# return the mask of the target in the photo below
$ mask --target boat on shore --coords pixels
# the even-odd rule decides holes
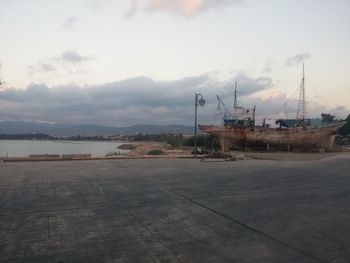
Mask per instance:
[[[254,148],[258,149],[265,148],[268,150],[271,148],[290,151],[295,149],[304,150],[330,149],[334,144],[334,140],[336,135],[336,130],[343,126],[343,121],[335,124],[329,125],[322,127],[299,127],[275,128],[256,126],[238,127],[230,125],[216,126],[218,125],[199,125],[200,130],[218,137],[224,150]]]
[[[255,117],[256,107],[247,109],[247,108],[237,106],[237,90],[235,87],[234,100],[234,107],[232,112],[223,114],[222,125],[198,125],[202,132],[211,134],[218,137],[223,151],[227,151],[233,149],[246,149],[250,148],[267,150],[274,149],[291,151],[292,150],[302,150],[306,151],[321,150],[327,150],[333,146],[337,130],[347,122],[341,121],[321,122],[321,125],[314,124],[312,120],[306,117],[305,84],[304,66],[303,68],[303,75],[300,90],[298,107],[296,119],[280,119],[276,120],[277,127],[272,127],[264,122],[261,126],[255,125]],[[219,105],[223,105],[222,100],[217,96]]]

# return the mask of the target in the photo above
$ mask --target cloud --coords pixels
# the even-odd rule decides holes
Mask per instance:
[[[93,59],[92,58],[92,56],[85,56],[81,55],[75,50],[67,50],[63,52],[59,58],[61,60],[65,62],[71,63],[76,64],[74,63],[79,63]]]
[[[267,89],[272,86],[272,79],[268,77],[263,77],[253,78],[241,72],[238,72],[234,78],[227,81],[227,83],[224,87],[226,92],[231,93],[233,94],[234,86],[235,81],[237,81],[238,89],[239,91],[244,92],[245,95],[247,95],[260,91]]]
[[[78,51],[74,49],[70,49],[63,52],[58,56],[47,59],[44,60],[35,65],[28,65],[28,73],[32,75],[38,73],[50,73],[58,71],[64,71],[67,73],[77,72],[76,68],[83,63],[93,59],[94,57],[90,55],[81,55]]]
[[[61,26],[62,30],[63,28],[64,30],[73,28],[77,22],[77,18],[73,16],[72,16],[68,18],[63,22],[63,24]]]
[[[194,108],[194,94],[198,92],[202,93],[207,102],[206,106],[199,109],[199,122],[212,124],[217,107],[216,94],[230,96],[222,96],[227,108],[232,108],[233,102],[234,81],[238,79],[238,90],[248,92],[239,95],[238,101],[239,105],[253,106],[257,104],[257,118],[262,118],[274,114],[283,107],[283,104],[286,100],[286,94],[280,93],[262,97],[257,95],[257,92],[266,91],[273,86],[272,79],[264,77],[252,77],[240,72],[234,78],[223,80],[218,80],[215,74],[206,74],[188,77],[171,81],[158,81],[148,77],[137,77],[104,84],[84,87],[76,85],[66,85],[56,86],[51,88],[43,84],[33,84],[22,90],[11,88],[0,90],[0,119],[7,120],[20,120],[45,121],[66,123],[95,124],[117,126],[128,126],[136,124],[179,124],[192,125]],[[318,107],[309,111],[318,115],[327,109]],[[291,101],[288,107],[292,110],[296,105],[297,99]],[[340,113],[347,110],[340,107],[336,110]]]
[[[305,61],[307,59],[311,57],[311,54],[306,52],[305,53],[301,53],[287,59],[286,65],[289,66],[293,66],[298,65]]]
[[[31,74],[33,74],[37,72],[43,72],[41,73],[50,72],[56,71],[56,69],[54,65],[47,63],[46,63],[41,62],[36,65],[34,65],[28,66],[28,72]]]
[[[39,120],[58,122],[71,122],[116,125],[128,125],[142,123],[169,124],[173,123],[192,124],[194,94],[201,91],[208,101],[208,107],[201,109],[203,113],[207,111],[207,116],[211,116],[215,113],[216,105],[216,93],[233,93],[234,79],[219,81],[213,76],[209,74],[188,77],[172,81],[156,81],[147,77],[138,77],[95,86],[83,87],[75,85],[63,85],[50,88],[43,84],[33,84],[22,90],[12,88],[0,91],[0,100],[8,105],[7,110],[0,110],[0,119],[16,119]],[[243,87],[253,86],[248,90],[252,92],[266,88],[271,82],[262,78],[251,78],[241,73],[242,82]]]
[[[125,16],[126,17],[133,17],[131,16],[135,15],[139,8],[139,0],[130,0],[130,6],[128,11]]]
[[[192,17],[210,9],[218,8],[228,6],[239,3],[242,0],[130,0],[130,9],[126,16],[133,16],[137,11],[141,10],[148,13],[161,12],[168,12],[187,17]]]
[[[271,60],[268,60],[265,64],[262,70],[263,73],[271,73],[272,71],[272,66],[273,64]]]

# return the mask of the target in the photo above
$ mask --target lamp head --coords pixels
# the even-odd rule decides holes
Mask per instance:
[[[202,107],[204,106],[206,102],[205,99],[201,98],[198,100],[198,105]]]

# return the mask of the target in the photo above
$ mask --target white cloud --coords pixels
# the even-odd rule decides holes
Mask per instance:
[[[59,58],[61,60],[65,62],[72,63],[80,63],[84,61],[91,60],[92,58],[92,56],[84,56],[80,54],[75,50],[67,50],[63,52]]]
[[[48,63],[41,62],[36,65],[34,65],[28,66],[28,71],[31,75],[32,74],[39,72],[43,73],[47,72],[51,72],[56,71],[56,70],[55,66],[49,63]]]
[[[305,53],[301,53],[287,59],[286,65],[289,66],[295,66],[300,64],[311,57],[310,53],[306,52]]]
[[[265,64],[262,70],[263,73],[270,73],[272,72],[272,68],[273,64],[271,60],[268,60]]]
[[[70,49],[63,52],[58,56],[41,61],[37,64],[28,66],[28,73],[32,75],[38,73],[50,73],[58,71],[63,71],[67,73],[75,73],[79,72],[79,68],[83,63],[93,59],[93,56],[89,55],[81,55],[76,49]]]
[[[74,27],[77,22],[77,18],[73,16],[72,16],[68,18],[63,22],[63,24],[61,26],[62,29],[70,29]]]

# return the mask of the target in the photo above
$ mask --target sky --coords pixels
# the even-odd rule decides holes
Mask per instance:
[[[122,126],[141,124],[179,124],[192,125],[194,117],[194,93],[201,93],[208,103],[198,110],[199,123],[214,123],[218,121],[216,95],[220,96],[228,110],[232,107],[234,86],[236,80],[239,92],[238,101],[240,105],[257,107],[257,119],[284,117],[295,118],[303,62],[305,66],[306,91],[309,117],[319,117],[322,112],[332,113],[341,119],[350,114],[350,30],[350,0],[90,0],[0,0],[0,119]]]

